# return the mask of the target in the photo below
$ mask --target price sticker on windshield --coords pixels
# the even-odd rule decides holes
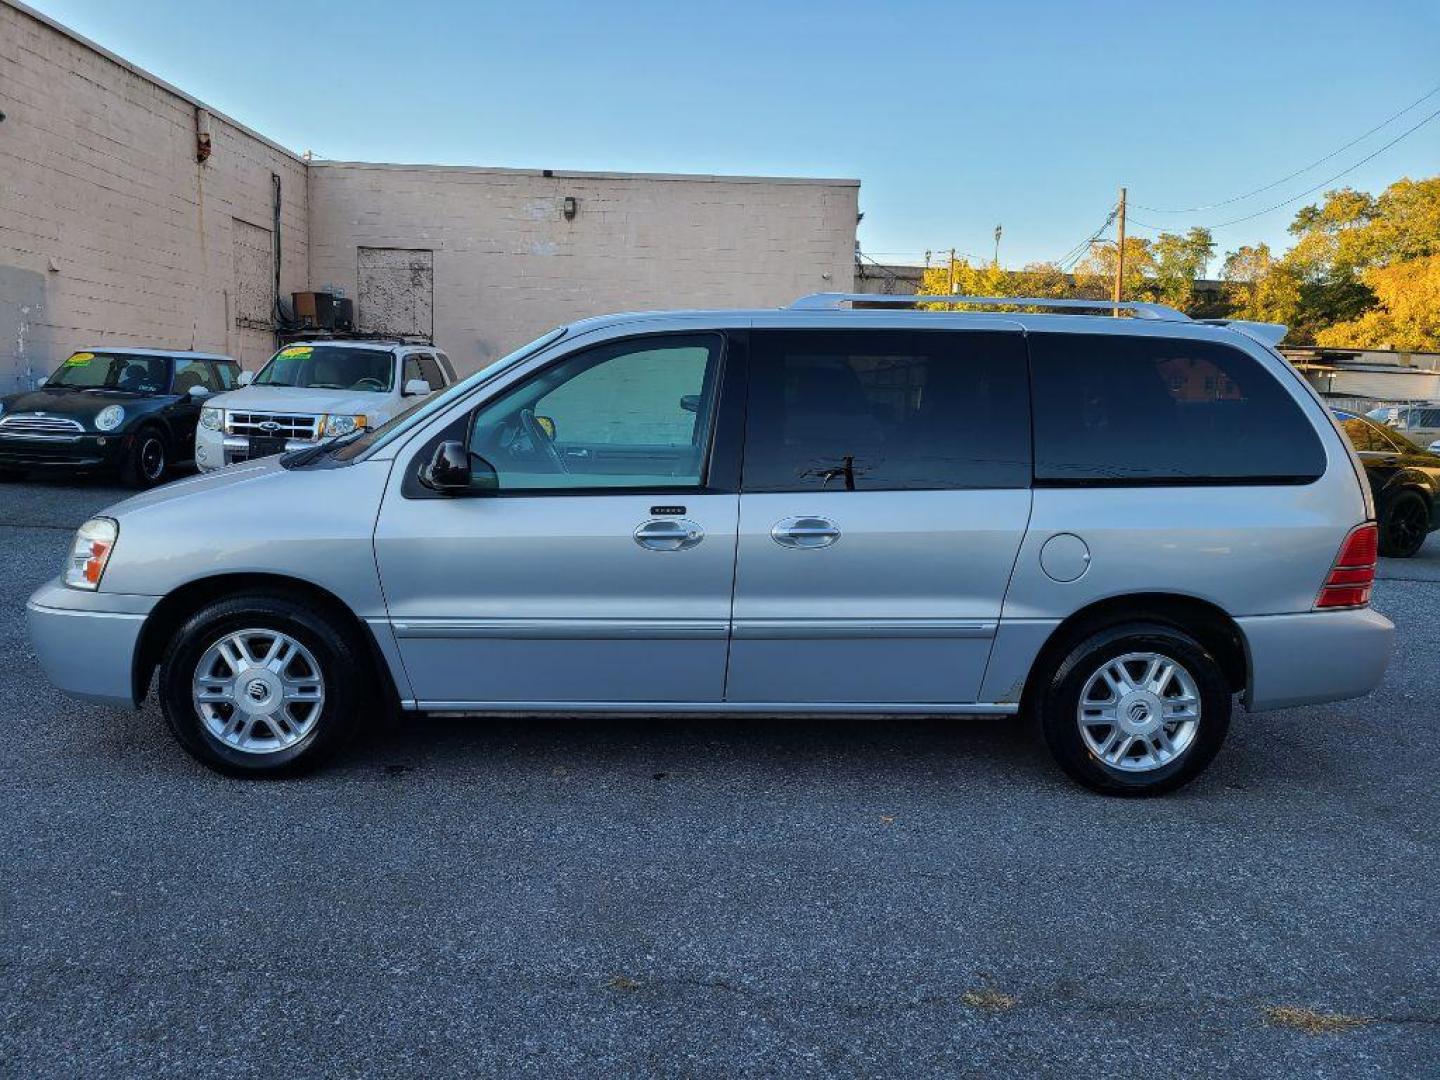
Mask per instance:
[[[64,366],[69,367],[87,366],[94,358],[94,354],[87,352],[80,352],[72,355],[64,361]]]
[[[285,358],[305,358],[311,356],[313,349],[309,346],[291,346],[280,351],[280,357]]]

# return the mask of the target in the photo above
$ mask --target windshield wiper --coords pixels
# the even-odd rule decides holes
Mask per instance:
[[[365,428],[358,428],[344,435],[323,441],[311,447],[307,447],[282,456],[282,465],[288,468],[305,467],[367,433]]]

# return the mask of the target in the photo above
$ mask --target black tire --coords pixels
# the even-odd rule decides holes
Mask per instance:
[[[1216,756],[1227,734],[1232,710],[1232,693],[1222,665],[1197,641],[1184,632],[1165,624],[1134,623],[1105,628],[1080,640],[1042,677],[1032,703],[1044,738],[1057,763],[1071,777],[1088,788],[1107,795],[1150,796],[1171,792],[1198,776]],[[1108,663],[1131,653],[1153,653],[1178,662],[1194,681],[1200,703],[1192,740],[1174,758],[1142,771],[1131,771],[1107,764],[1083,738],[1078,720],[1081,695],[1089,681]],[[1151,746],[1137,743],[1133,761],[1151,753]],[[1102,720],[1100,727],[1090,727],[1093,739],[1105,731]]]
[[[164,432],[152,425],[140,428],[134,435],[122,467],[121,478],[126,485],[143,489],[153,487],[163,483],[170,464],[170,451]]]
[[[1402,490],[1388,499],[1379,513],[1379,553],[1383,556],[1395,558],[1409,558],[1416,554],[1424,544],[1429,532],[1430,508],[1424,496],[1413,490]]]
[[[379,696],[369,691],[374,683],[362,659],[367,653],[353,630],[281,596],[261,593],[235,596],[212,603],[188,618],[173,636],[161,661],[157,693],[167,723],[182,747],[203,763],[226,774],[259,777],[290,775],[316,768],[340,749],[361,725],[363,714]],[[274,631],[288,636],[312,654],[325,696],[311,727],[293,745],[248,751],[224,741],[211,731],[201,716],[192,694],[198,666],[209,649],[227,635],[245,630]]]

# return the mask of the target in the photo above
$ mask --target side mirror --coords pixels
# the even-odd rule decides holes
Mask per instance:
[[[187,393],[190,398],[197,400],[210,396],[211,392],[206,386],[196,384],[188,389]]]
[[[432,392],[432,388],[428,381],[421,379],[411,379],[404,384],[402,395],[406,397],[413,396],[427,396]]]
[[[470,453],[461,441],[446,441],[437,446],[429,462],[421,467],[420,481],[437,492],[452,495],[499,489],[498,473],[490,463],[478,455]]]
[[[240,373],[237,379],[237,386],[244,387],[250,385],[253,381],[255,376],[253,372],[247,370]]]

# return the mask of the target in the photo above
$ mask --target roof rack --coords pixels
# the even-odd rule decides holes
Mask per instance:
[[[1029,297],[990,297],[951,295],[896,295],[830,292],[809,294],[798,299],[790,305],[790,310],[838,310],[844,305],[911,306],[918,304],[939,304],[984,307],[1033,307],[1093,311],[1124,311],[1138,318],[1173,321],[1192,321],[1183,312],[1166,306],[1147,302]]]

